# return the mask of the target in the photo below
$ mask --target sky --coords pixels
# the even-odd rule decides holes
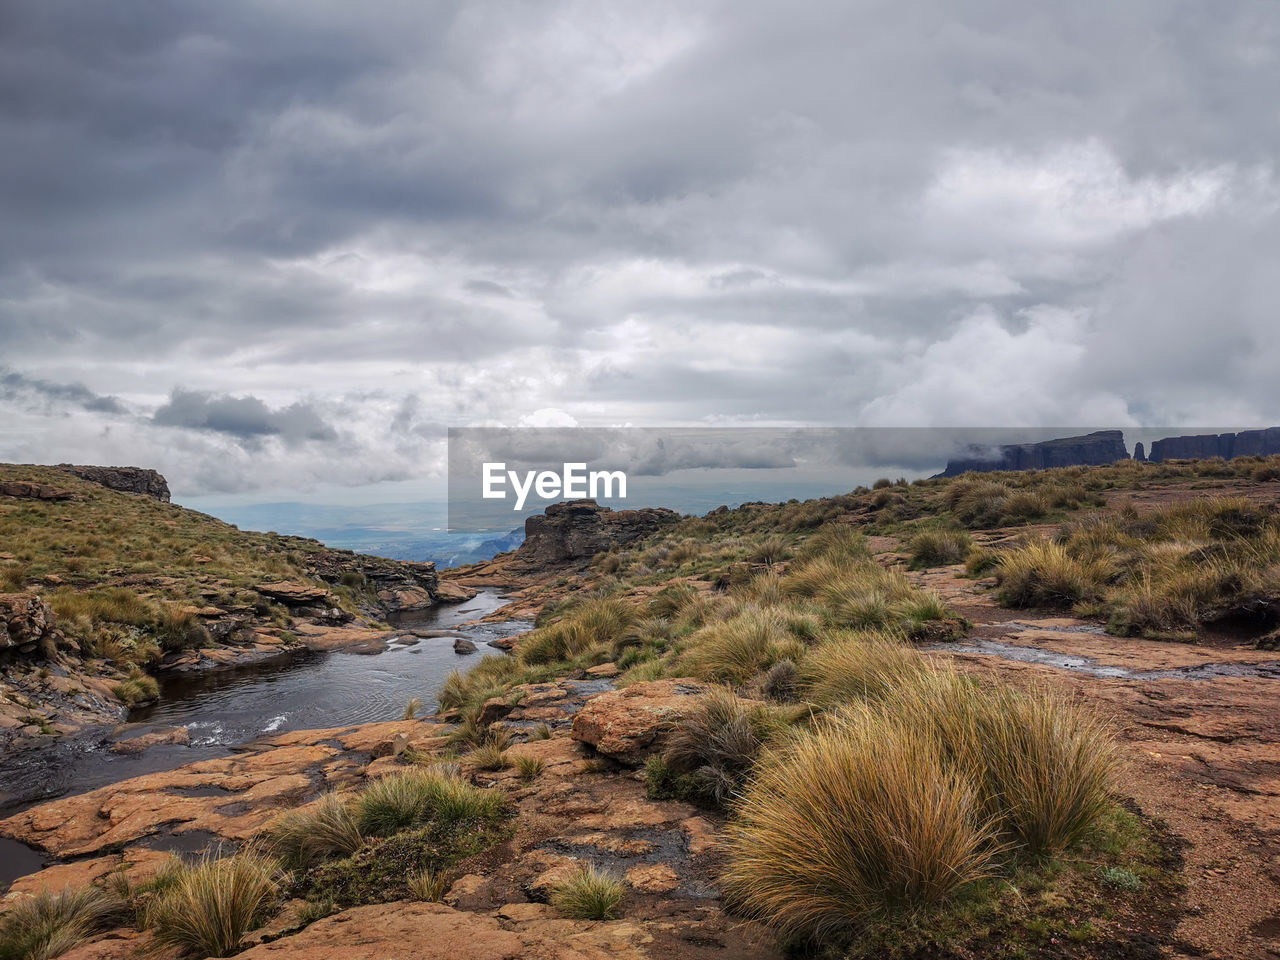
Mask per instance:
[[[448,426],[836,426],[1269,425],[1280,422],[1279,296],[1280,6],[1270,2],[943,0],[912,2],[438,2],[221,0],[217,2],[6,0],[0,25],[0,461],[137,464],[162,470],[182,503],[281,498],[357,503],[439,488]]]

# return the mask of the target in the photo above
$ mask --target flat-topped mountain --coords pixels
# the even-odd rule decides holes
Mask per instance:
[[[994,451],[974,449],[970,456],[950,460],[940,476],[953,477],[968,472],[989,472],[1011,470],[1026,470],[1085,465],[1104,465],[1128,458],[1122,432],[1118,430],[1102,430],[1085,435],[1031,443],[1002,445]]]

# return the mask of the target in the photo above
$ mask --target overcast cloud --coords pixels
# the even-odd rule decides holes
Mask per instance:
[[[77,2],[9,0],[0,22],[0,460],[138,463],[167,473],[177,496],[411,479],[440,473],[445,425],[1174,425],[1279,423],[1280,184],[1278,180],[1280,8],[1271,2],[1026,3],[1013,0],[776,3],[424,2]]]

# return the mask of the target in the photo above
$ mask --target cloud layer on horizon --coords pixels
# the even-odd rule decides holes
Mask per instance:
[[[1009,0],[780,4],[524,2],[223,4],[83,5],[23,0],[5,6],[0,41],[0,192],[8,228],[0,234],[0,460],[133,462],[162,469],[182,495],[413,479],[442,470],[444,425],[529,424],[1134,425],[1280,423],[1275,309],[1280,302],[1280,207],[1273,91],[1280,86],[1280,10],[1270,3],[1025,5]]]

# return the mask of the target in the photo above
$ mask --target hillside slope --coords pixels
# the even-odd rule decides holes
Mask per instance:
[[[395,561],[331,549],[315,540],[247,531],[147,494],[115,491],[63,468],[0,464],[0,655],[0,738],[38,738],[65,733],[87,723],[119,720],[127,706],[155,696],[152,674],[168,670],[204,669],[281,655],[302,647],[325,648],[366,641],[386,630],[383,620],[467,595],[451,587],[442,594],[433,565]]]

